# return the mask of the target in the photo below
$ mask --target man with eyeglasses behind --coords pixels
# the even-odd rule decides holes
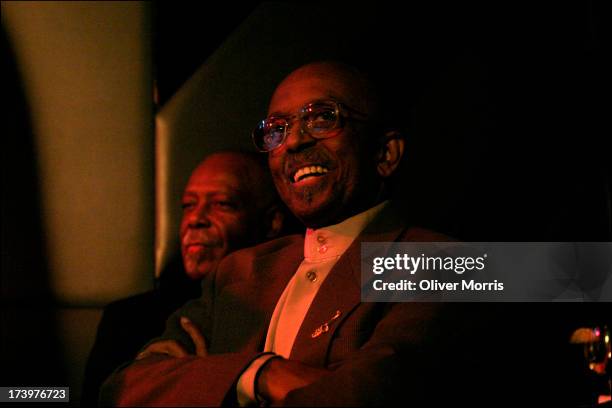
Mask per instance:
[[[388,201],[390,186],[404,153],[404,133],[388,115],[387,102],[369,77],[351,66],[333,62],[317,62],[300,67],[283,80],[274,93],[267,116],[252,133],[256,148],[268,154],[268,162],[278,192],[291,211],[308,227],[305,236],[289,236],[227,256],[204,287],[203,297],[179,310],[169,319],[165,335],[145,349],[134,363],[110,378],[102,392],[102,401],[111,405],[258,405],[340,406],[435,403],[445,401],[474,401],[507,388],[508,384],[500,383],[492,390],[482,381],[487,375],[482,361],[500,364],[506,355],[488,355],[485,337],[496,333],[475,331],[480,324],[479,310],[438,303],[360,303],[360,246],[361,242],[418,241],[424,242],[449,240],[443,235],[409,225],[394,202]],[[465,396],[460,385],[472,382]],[[471,372],[484,374],[473,378]]]

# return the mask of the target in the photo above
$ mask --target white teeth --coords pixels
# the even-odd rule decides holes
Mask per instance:
[[[295,174],[293,178],[294,183],[295,182],[299,181],[301,177],[311,174],[324,174],[330,171],[326,168],[321,166],[307,166],[298,170]]]

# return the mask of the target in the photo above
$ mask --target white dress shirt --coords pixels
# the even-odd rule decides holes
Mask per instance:
[[[276,355],[285,358],[289,358],[295,339],[312,302],[329,273],[341,256],[361,232],[384,207],[388,203],[386,201],[380,204],[335,225],[318,229],[307,229],[304,244],[304,258],[293,276],[285,288],[276,305],[268,329],[264,351],[274,353],[261,356],[252,362],[239,379],[237,386],[238,400],[242,407],[255,402],[255,382],[256,373],[265,362]]]

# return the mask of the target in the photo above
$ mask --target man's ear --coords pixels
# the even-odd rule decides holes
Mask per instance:
[[[274,205],[267,209],[264,217],[265,235],[266,239],[272,239],[277,237],[281,232],[283,228],[284,224],[285,216],[284,212],[280,209],[278,205],[274,204]]]
[[[386,178],[392,175],[399,165],[403,156],[405,144],[404,136],[398,130],[392,130],[385,133],[383,137],[383,144],[379,153],[377,167],[379,175]]]

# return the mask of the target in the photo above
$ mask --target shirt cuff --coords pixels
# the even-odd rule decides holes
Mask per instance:
[[[267,353],[261,355],[253,360],[247,368],[246,368],[238,379],[236,388],[237,394],[237,399],[240,406],[243,407],[257,403],[255,385],[256,387],[255,380],[260,369],[268,360],[277,356],[275,353]]]

